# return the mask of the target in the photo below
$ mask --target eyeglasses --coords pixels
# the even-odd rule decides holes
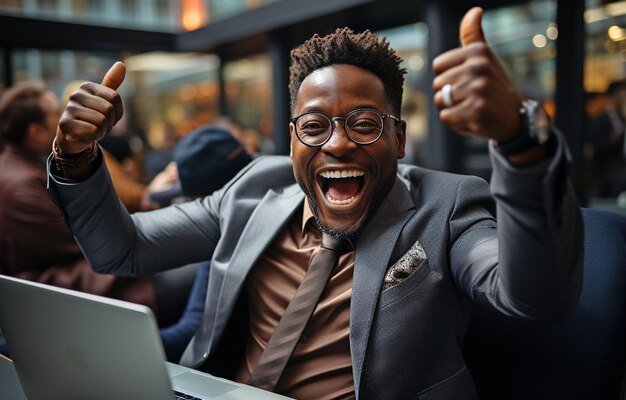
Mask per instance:
[[[347,114],[345,117],[331,117],[319,112],[308,112],[290,119],[290,122],[294,124],[297,137],[304,144],[311,147],[318,147],[324,145],[331,137],[333,130],[333,121],[343,121],[343,128],[350,140],[361,145],[367,145],[376,142],[382,135],[386,118],[392,118],[396,124],[401,121],[393,115],[381,113],[372,109],[356,109]]]

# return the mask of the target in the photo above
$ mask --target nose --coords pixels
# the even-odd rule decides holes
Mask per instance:
[[[321,147],[324,152],[330,153],[338,157],[355,150],[359,146],[350,139],[347,133],[345,125],[345,118],[339,117],[334,117],[332,121],[330,137],[326,143]]]

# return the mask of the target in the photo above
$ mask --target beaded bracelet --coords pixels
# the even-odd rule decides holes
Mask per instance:
[[[62,155],[61,149],[58,145],[56,137],[53,142],[52,151],[54,159],[57,169],[62,171],[66,169],[77,169],[91,163],[96,159],[98,146],[95,141],[86,148],[78,153],[72,154]]]

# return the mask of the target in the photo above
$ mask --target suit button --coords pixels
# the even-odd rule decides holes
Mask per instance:
[[[206,352],[203,354],[203,358],[206,359],[207,359],[209,354],[210,353]]]
[[[303,334],[302,332],[301,338],[300,336],[299,342],[302,343],[306,342],[309,338],[308,334],[305,331]]]

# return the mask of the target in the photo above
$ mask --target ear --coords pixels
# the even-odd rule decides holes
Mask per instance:
[[[396,140],[397,150],[397,159],[402,159],[405,155],[406,133],[406,121],[402,120],[395,125]]]
[[[41,124],[34,122],[32,122],[28,124],[27,129],[27,136],[30,136],[37,135],[38,131],[42,129]]]
[[[30,123],[27,127],[26,134],[23,141],[22,146],[33,151],[38,152],[47,152],[51,147],[52,143],[52,139],[50,130],[43,125],[38,123]]]
[[[290,122],[289,124],[290,136],[290,152],[289,154],[290,158],[293,158],[293,149],[294,141],[296,141],[298,140],[296,136],[294,124]]]
[[[39,123],[31,122],[27,127],[24,145],[28,146],[32,144],[38,144],[41,142],[43,134],[45,130],[43,126]]]

